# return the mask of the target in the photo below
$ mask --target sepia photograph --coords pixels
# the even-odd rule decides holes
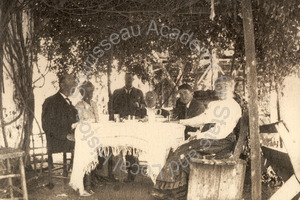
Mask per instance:
[[[49,200],[255,200],[300,200],[300,120],[300,0],[70,0],[0,0],[0,199]]]

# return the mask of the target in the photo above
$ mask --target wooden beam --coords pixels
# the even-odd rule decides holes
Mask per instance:
[[[280,123],[275,125],[276,129],[283,141],[285,147],[287,151],[290,158],[291,162],[292,163],[295,175],[299,182],[298,184],[300,187],[300,163],[299,146],[300,142],[298,138],[297,139],[298,132],[288,131],[286,126],[282,123]]]
[[[19,177],[22,175],[18,174],[10,174],[6,175],[0,175],[0,179],[5,179],[12,178]]]
[[[24,166],[23,157],[20,157],[19,164],[20,162],[20,167],[21,179],[21,183],[23,196],[24,200],[28,200],[28,195],[26,181],[25,169]]]
[[[279,189],[271,196],[269,200],[287,199],[293,199],[300,191],[300,185],[297,178],[296,177],[294,173],[284,184],[284,185],[279,188],[281,189]]]
[[[255,46],[254,31],[252,9],[251,0],[242,0],[241,3],[242,9],[243,23],[244,35],[245,53],[246,57],[247,77],[247,88],[249,97],[248,100],[249,119],[250,137],[250,147],[251,155],[250,153],[251,163],[251,196],[253,200],[261,200],[261,163],[260,146],[259,137],[258,114],[258,109],[257,102],[258,104],[257,89],[257,73],[256,69]]]

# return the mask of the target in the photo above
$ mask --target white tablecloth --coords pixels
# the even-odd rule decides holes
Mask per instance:
[[[105,156],[108,156],[108,147],[112,147],[114,155],[118,154],[122,149],[122,153],[125,154],[133,149],[135,156],[139,157],[139,154],[143,154],[143,157],[148,164],[148,174],[154,183],[158,174],[159,174],[160,170],[164,165],[169,151],[172,146],[175,150],[184,139],[184,126],[174,123],[161,123],[157,122],[149,123],[145,123],[132,121],[128,121],[123,123],[108,122],[102,123],[90,123],[89,125],[79,124],[76,129],[75,134],[75,146],[73,168],[70,181],[70,185],[74,190],[84,191],[83,180],[84,174],[89,172],[95,168],[98,163],[97,150],[101,149],[105,150],[104,152]]]

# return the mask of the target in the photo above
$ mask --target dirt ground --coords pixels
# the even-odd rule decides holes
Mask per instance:
[[[140,175],[135,178],[134,182],[124,182],[108,180],[105,180],[97,185],[93,185],[93,190],[95,194],[89,197],[80,197],[78,193],[71,188],[68,184],[70,176],[66,179],[60,178],[54,178],[53,180],[55,185],[53,189],[50,189],[46,186],[48,182],[47,173],[45,173],[41,176],[37,176],[32,172],[26,172],[28,181],[27,183],[28,187],[29,200],[50,200],[55,199],[60,200],[78,200],[82,199],[93,200],[142,200],[156,200],[150,194],[153,188],[153,184],[150,178]],[[247,171],[245,179],[244,192],[243,200],[251,200],[251,186],[249,174]],[[265,184],[263,184],[263,200],[268,198],[273,193],[278,189],[276,188],[269,187]],[[61,173],[60,171],[55,173]]]
[[[142,176],[138,176],[134,182],[126,183],[128,182],[120,182],[106,181],[96,186],[93,186],[93,191],[96,193],[89,197],[82,197],[68,185],[69,179],[64,180],[62,179],[55,179],[55,187],[51,190],[44,186],[47,182],[47,178],[37,179],[35,184],[30,184],[29,195],[31,200],[40,200],[60,199],[64,200],[68,199],[77,200],[81,199],[94,200],[118,199],[119,200],[141,200],[139,199],[148,200],[155,200],[150,194],[153,185],[150,179],[146,178]],[[37,187],[33,185],[38,185]]]
[[[70,176],[66,178],[53,178],[54,186],[53,190],[45,186],[48,184],[48,178],[46,172],[39,176],[38,176],[32,171],[26,171],[28,192],[30,200],[50,200],[54,199],[63,200],[78,200],[82,199],[93,200],[142,200],[156,200],[149,194],[152,190],[153,186],[151,179],[142,175],[137,175],[134,182],[115,181],[109,180],[104,180],[100,182],[91,189],[96,193],[89,197],[80,197],[77,191],[75,191],[68,185]],[[245,179],[243,199],[246,200],[251,200],[251,190],[250,171],[248,167],[247,169]],[[266,184],[262,184],[262,199],[264,200],[269,198],[279,187],[271,187]],[[1,193],[0,189],[0,198],[5,198],[5,194]],[[63,171],[55,171],[56,175],[60,175]]]

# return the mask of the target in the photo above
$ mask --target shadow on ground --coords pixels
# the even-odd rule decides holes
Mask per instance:
[[[65,199],[80,200],[78,199],[97,200],[142,200],[155,200],[150,194],[153,187],[153,184],[149,177],[137,176],[134,182],[120,182],[106,181],[97,185],[98,186],[93,186],[93,191],[96,193],[89,197],[80,197],[78,192],[75,191],[68,185],[69,179],[54,179],[55,187],[51,190],[46,187],[47,181],[47,176],[43,176],[31,181],[28,185],[29,189],[29,194],[30,200],[36,200]]]
[[[48,181],[47,177],[47,173],[45,173],[41,176],[36,176],[31,172],[27,172],[29,200],[50,200],[54,199],[63,200],[77,200],[81,199],[92,200],[156,200],[150,194],[153,188],[153,184],[150,178],[140,175],[136,177],[134,182],[123,182],[107,180],[99,183],[93,186],[93,191],[96,193],[89,197],[80,197],[78,192],[73,190],[69,185],[69,177],[65,179],[59,178],[54,178],[53,180],[55,185],[53,189],[46,188]],[[249,169],[247,169],[245,180],[244,190],[244,194],[243,196],[244,200],[251,200],[251,185]],[[262,184],[262,200],[268,199],[278,188],[270,187],[266,184]]]

